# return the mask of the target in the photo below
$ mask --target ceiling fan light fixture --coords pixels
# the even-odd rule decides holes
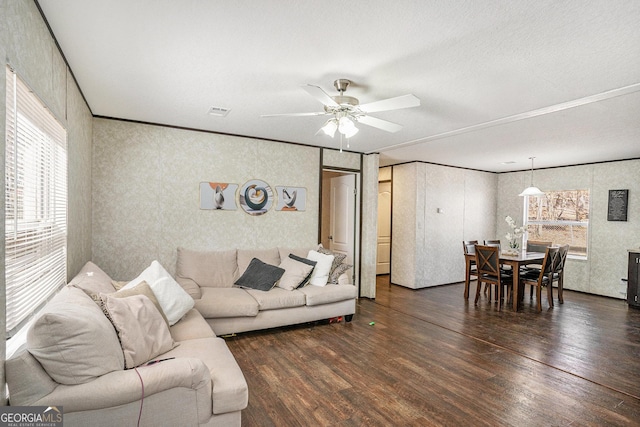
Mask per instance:
[[[350,118],[345,116],[340,118],[338,128],[339,132],[343,134],[345,137],[349,138],[353,136],[358,133],[359,129],[355,126],[354,122]]]
[[[333,138],[338,127],[334,118],[330,120],[329,119],[321,129],[325,134]]]

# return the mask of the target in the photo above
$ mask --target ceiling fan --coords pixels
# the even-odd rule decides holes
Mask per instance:
[[[370,116],[371,113],[414,107],[420,106],[420,99],[411,94],[385,99],[364,104],[360,104],[358,99],[344,94],[351,81],[347,79],[336,79],[333,86],[338,90],[339,95],[331,96],[318,86],[308,84],[301,87],[324,105],[324,111],[319,112],[274,114],[264,115],[260,117],[305,116],[318,116],[325,115],[330,117],[316,134],[323,133],[334,138],[336,130],[347,138],[354,136],[359,131],[354,123],[359,123],[380,129],[389,132],[396,132],[402,129],[402,125]]]

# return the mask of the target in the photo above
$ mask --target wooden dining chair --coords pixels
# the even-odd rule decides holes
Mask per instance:
[[[544,253],[547,247],[554,245],[549,241],[541,241],[527,240],[527,252],[539,252]],[[521,273],[531,272],[539,273],[542,266],[537,263],[525,265]],[[533,297],[534,286],[531,286],[530,291],[530,297]]]
[[[498,246],[500,249],[501,242],[500,240],[484,240],[484,245],[487,246]]]
[[[501,310],[503,292],[503,287],[507,287],[507,292],[505,300],[506,302],[512,293],[511,291],[513,283],[513,275],[507,274],[500,269],[499,256],[499,249],[497,246],[475,245],[478,276],[475,301],[476,305],[479,299],[482,283],[495,285],[498,303],[498,310]]]
[[[569,244],[565,244],[567,245],[560,246],[558,251],[558,255],[556,258],[556,262],[553,268],[551,279],[552,284],[557,281],[558,285],[558,299],[560,304],[563,304],[563,282],[564,268],[569,248]]]
[[[528,284],[536,287],[536,295],[537,311],[542,311],[541,296],[542,287],[547,286],[547,295],[549,307],[553,307],[552,275],[559,249],[558,247],[547,247],[545,250],[545,254],[540,271],[530,270],[520,275],[520,282],[524,285]]]
[[[549,241],[540,241],[528,240],[527,243],[527,252],[540,252],[544,253],[546,248],[553,245],[553,243]]]
[[[500,252],[501,248],[501,241],[499,240],[484,240],[484,245],[487,246],[497,246]],[[501,270],[505,273],[510,274],[514,273],[513,272],[510,266],[501,265]],[[485,294],[487,290],[487,287],[485,284]]]
[[[463,241],[463,248],[465,256],[465,267],[469,270],[465,272],[470,281],[472,277],[477,278],[477,269],[475,259],[471,260],[467,265],[466,254],[475,254],[475,245],[479,242],[476,240],[469,240],[467,241]],[[469,289],[465,285],[464,297],[468,298],[469,293]]]

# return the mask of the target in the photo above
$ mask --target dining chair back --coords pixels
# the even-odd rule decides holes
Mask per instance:
[[[528,240],[527,243],[527,252],[540,252],[544,253],[546,248],[550,246],[554,243],[547,241],[540,241]]]
[[[543,286],[547,286],[547,293],[548,303],[550,307],[553,307],[552,280],[553,269],[556,264],[556,259],[558,255],[559,249],[558,247],[547,247],[545,250],[545,256],[542,263],[540,271],[531,270],[520,275],[520,280],[523,285],[530,284],[528,285],[536,287],[537,312],[542,310],[541,299],[541,291]]]
[[[552,246],[552,242],[547,241],[543,241],[527,240],[527,252],[535,252],[544,253],[547,247]],[[536,273],[536,274],[540,272],[542,266],[538,263],[532,263],[524,266],[524,272]],[[530,297],[532,297],[534,288],[533,285],[530,289]]]
[[[476,289],[476,294],[475,303],[477,304],[480,294],[480,290],[483,282],[491,285],[495,285],[497,292],[498,310],[501,310],[502,300],[502,290],[505,285],[507,288],[507,294],[505,299],[507,300],[511,294],[511,290],[513,282],[513,276],[505,273],[500,269],[499,255],[500,249],[496,246],[476,245],[476,260],[478,275],[478,281]]]
[[[501,242],[500,240],[484,240],[484,245],[487,246],[498,246],[500,249]]]
[[[470,240],[466,241],[463,241],[463,245],[464,253],[467,254],[475,254],[475,247],[478,243],[478,241],[476,240]]]
[[[479,242],[476,240],[468,240],[463,242],[463,249],[465,256],[465,285],[464,296],[465,300],[468,299],[469,293],[469,282],[473,276],[474,277],[477,278],[477,272],[475,258],[467,259],[467,255],[475,255],[475,245]]]
[[[567,258],[569,248],[568,244],[559,247],[558,253],[555,264],[553,267],[552,276],[552,285],[556,280],[558,284],[558,297],[559,303],[563,304],[563,279],[565,263]]]

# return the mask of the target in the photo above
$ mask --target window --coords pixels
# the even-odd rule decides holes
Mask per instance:
[[[544,196],[533,196],[525,197],[525,210],[527,214],[524,222],[527,230],[527,240],[551,241],[555,245],[570,244],[569,255],[576,257],[586,258],[588,250],[589,200],[589,190],[546,191]]]
[[[5,182],[5,239],[6,325],[7,337],[11,337],[48,298],[66,282],[67,206],[67,154],[66,131],[37,97],[16,75],[12,70],[7,67]]]

